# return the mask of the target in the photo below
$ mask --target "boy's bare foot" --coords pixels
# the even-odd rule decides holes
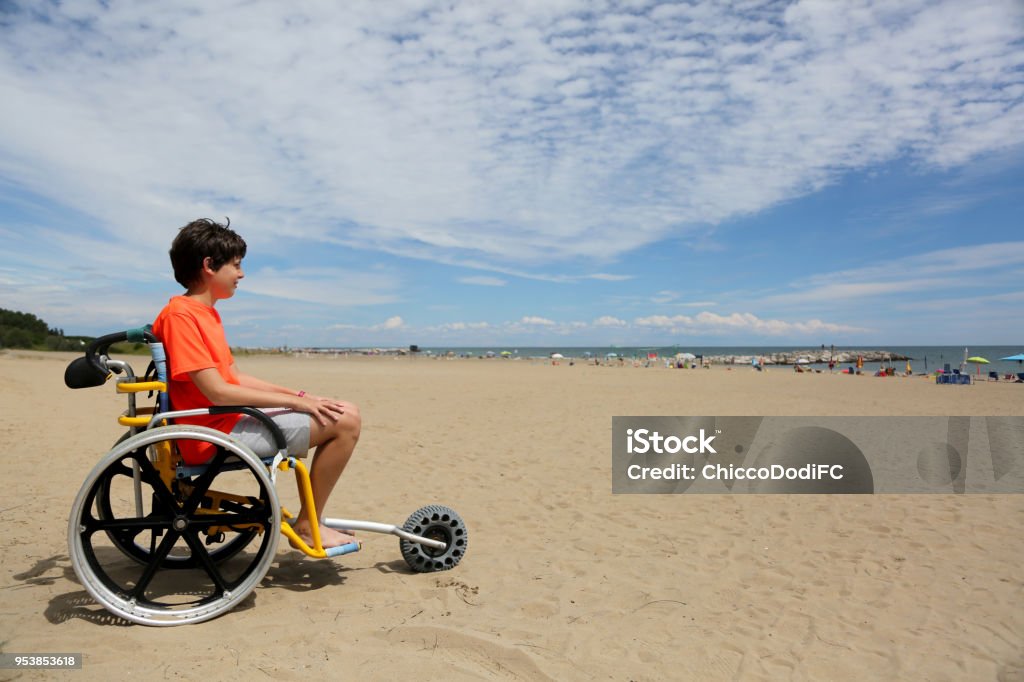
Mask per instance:
[[[340,546],[354,542],[358,543],[358,539],[352,534],[338,531],[328,527],[321,525],[319,529],[322,546],[326,549],[328,548]],[[310,527],[308,521],[300,521],[293,524],[292,527],[299,536],[308,546],[313,547],[313,541]],[[289,541],[292,547],[298,549],[297,545],[291,539]]]

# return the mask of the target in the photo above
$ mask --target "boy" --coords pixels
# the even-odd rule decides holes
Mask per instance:
[[[244,274],[240,264],[247,251],[244,239],[226,226],[203,218],[182,227],[169,250],[176,280],[187,289],[186,294],[173,297],[154,322],[153,332],[165,346],[169,367],[168,390],[174,409],[182,410],[222,405],[247,405],[264,409],[284,431],[290,455],[305,456],[310,447],[317,447],[310,471],[315,510],[302,508],[292,527],[311,547],[310,513],[322,521],[325,504],[354,450],[360,434],[361,420],[358,408],[352,403],[309,395],[304,391],[281,387],[237,371],[215,303],[233,296]],[[269,430],[257,420],[246,415],[229,414],[178,419],[182,423],[197,424],[224,431],[249,446],[261,458],[277,453]],[[182,455],[188,463],[202,463],[212,456],[212,445],[194,441],[180,441]],[[320,525],[320,537],[325,549],[357,541],[353,536]]]

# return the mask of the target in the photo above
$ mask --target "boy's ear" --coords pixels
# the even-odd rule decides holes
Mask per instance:
[[[209,257],[204,257],[201,262],[200,269],[196,272],[194,286],[203,286],[206,281],[215,275],[216,271],[212,269],[212,259]]]

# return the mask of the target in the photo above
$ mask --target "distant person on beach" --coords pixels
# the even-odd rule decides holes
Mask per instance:
[[[241,264],[247,248],[243,239],[226,225],[200,218],[180,229],[169,251],[175,278],[187,291],[172,298],[154,321],[153,331],[167,351],[169,370],[168,392],[174,409],[183,410],[223,405],[246,405],[264,409],[280,427],[288,441],[289,454],[305,457],[310,447],[317,448],[310,469],[315,509],[303,507],[291,527],[312,547],[310,514],[322,521],[327,501],[352,454],[360,435],[361,419],[357,406],[349,402],[313,396],[302,390],[282,387],[240,372],[235,364],[215,303],[232,297],[244,275]],[[246,444],[260,457],[272,456],[278,452],[268,429],[252,416],[234,414],[179,418],[180,423],[198,424],[222,431]],[[320,525],[320,538],[325,548],[356,542],[354,536]],[[182,456],[190,463],[202,463],[211,453],[200,449],[204,444],[194,441],[181,441]]]

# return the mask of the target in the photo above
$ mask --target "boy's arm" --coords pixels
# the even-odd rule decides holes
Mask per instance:
[[[232,364],[232,370],[242,386],[270,392],[291,395],[300,395],[300,391],[270,383],[251,375],[241,373],[237,368],[237,364]],[[329,400],[329,399],[314,395],[301,390],[301,395],[317,400]]]
[[[273,393],[286,394],[294,396],[298,395],[299,391],[276,385],[253,376],[239,372],[237,366],[233,364],[232,368],[239,381],[241,386],[245,387]]]
[[[253,386],[229,384],[214,367],[188,372],[189,378],[210,402],[215,405],[242,405],[256,407],[283,407],[310,414],[322,427],[330,421],[337,421],[345,411],[344,405],[339,401],[312,398],[308,396],[301,397],[292,393],[261,389]],[[270,386],[274,385],[260,382]]]

